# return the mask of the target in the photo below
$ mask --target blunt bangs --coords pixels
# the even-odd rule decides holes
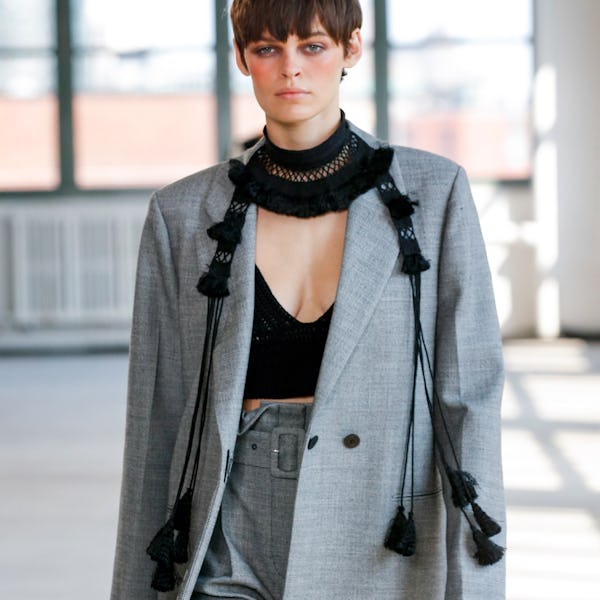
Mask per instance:
[[[313,32],[314,23],[317,19],[332,39],[337,43],[346,47],[353,31],[362,26],[362,13],[358,0],[234,0],[230,11],[235,41],[242,52],[249,43],[260,40],[266,32],[276,39],[283,42],[291,35],[296,35],[301,38],[308,38]]]

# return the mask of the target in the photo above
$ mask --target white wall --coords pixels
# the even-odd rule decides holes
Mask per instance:
[[[471,188],[480,219],[493,281],[497,310],[502,333],[505,338],[516,337],[532,337],[536,331],[536,259],[537,229],[533,217],[533,196],[531,186],[524,184],[513,184],[483,183],[474,182]]]
[[[600,0],[536,0],[536,65],[535,123],[537,143],[535,179],[536,217],[540,230],[538,245],[539,289],[536,308],[539,334],[552,336],[560,332],[587,335],[600,335],[600,17]]]

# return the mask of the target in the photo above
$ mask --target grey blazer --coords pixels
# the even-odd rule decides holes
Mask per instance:
[[[408,277],[402,273],[397,235],[387,210],[374,189],[355,199],[349,210],[341,275],[315,396],[314,409],[308,437],[318,435],[319,441],[313,449],[305,448],[299,477],[284,600],[500,600],[504,598],[504,561],[488,567],[477,566],[469,527],[453,505],[436,469],[429,418],[423,394],[417,396],[416,424],[415,517],[418,538],[416,555],[404,558],[386,549],[382,543],[397,506],[409,410],[413,332],[412,309]],[[203,451],[193,508],[189,561],[181,570],[182,582],[175,591],[164,595],[149,588],[154,566],[144,549],[164,522],[176,492],[196,391],[206,315],[206,299],[194,287],[214,254],[216,243],[208,237],[206,229],[223,218],[234,189],[227,176],[227,164],[220,164],[167,186],[152,196],[140,247],[131,342],[126,440],[119,526],[112,592],[112,600],[189,599],[211,536],[226,482],[227,462],[234,451],[249,352],[253,317],[256,206],[249,207],[242,241],[235,255],[216,346]],[[421,151],[398,147],[390,170],[398,188],[419,203],[412,220],[423,254],[432,264],[422,277],[422,320],[426,341],[433,358],[437,390],[443,401],[463,466],[479,480],[482,505],[504,525],[504,507],[500,458],[500,403],[503,381],[501,344],[485,251],[465,172],[451,161]],[[341,442],[348,433],[356,433],[362,442],[351,450]],[[354,128],[371,146],[378,141]],[[247,161],[254,148],[241,157]]]

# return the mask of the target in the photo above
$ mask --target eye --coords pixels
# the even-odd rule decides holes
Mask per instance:
[[[272,46],[259,46],[254,49],[254,53],[259,56],[269,56],[275,53],[275,48]]]
[[[307,44],[305,48],[308,53],[313,54],[317,54],[321,52],[325,49],[323,45],[316,43],[309,43],[311,44]]]

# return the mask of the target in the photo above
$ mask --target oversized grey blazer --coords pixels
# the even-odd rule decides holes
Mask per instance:
[[[435,466],[430,422],[422,392],[418,393],[416,419],[415,518],[418,538],[416,555],[406,558],[385,549],[382,543],[398,502],[409,411],[412,370],[411,357],[414,330],[409,279],[402,271],[397,235],[387,210],[374,189],[356,198],[349,210],[341,274],[315,396],[314,409],[308,437],[319,435],[315,447],[304,451],[298,483],[284,600],[501,600],[504,596],[504,561],[484,568],[476,564],[470,530],[452,503]],[[207,236],[207,228],[222,219],[234,192],[224,162],[166,187],[152,196],[140,246],[131,342],[125,456],[117,547],[112,592],[112,600],[190,599],[217,517],[236,440],[250,346],[253,317],[256,207],[250,205],[241,241],[233,260],[229,296],[225,300],[216,346],[199,480],[194,498],[189,561],[181,570],[182,582],[174,593],[160,594],[149,588],[154,565],[144,552],[150,540],[164,522],[176,492],[196,391],[208,301],[194,287],[214,254],[216,243]],[[432,264],[422,277],[422,324],[434,365],[437,390],[443,401],[463,466],[479,480],[481,504],[504,525],[499,409],[503,380],[501,345],[485,249],[465,172],[451,161],[422,151],[397,147],[390,171],[400,191],[419,203],[412,220],[424,255]],[[359,446],[349,449],[341,441],[351,432],[361,437]],[[378,141],[354,128],[371,146]],[[254,148],[241,157],[247,161]]]

